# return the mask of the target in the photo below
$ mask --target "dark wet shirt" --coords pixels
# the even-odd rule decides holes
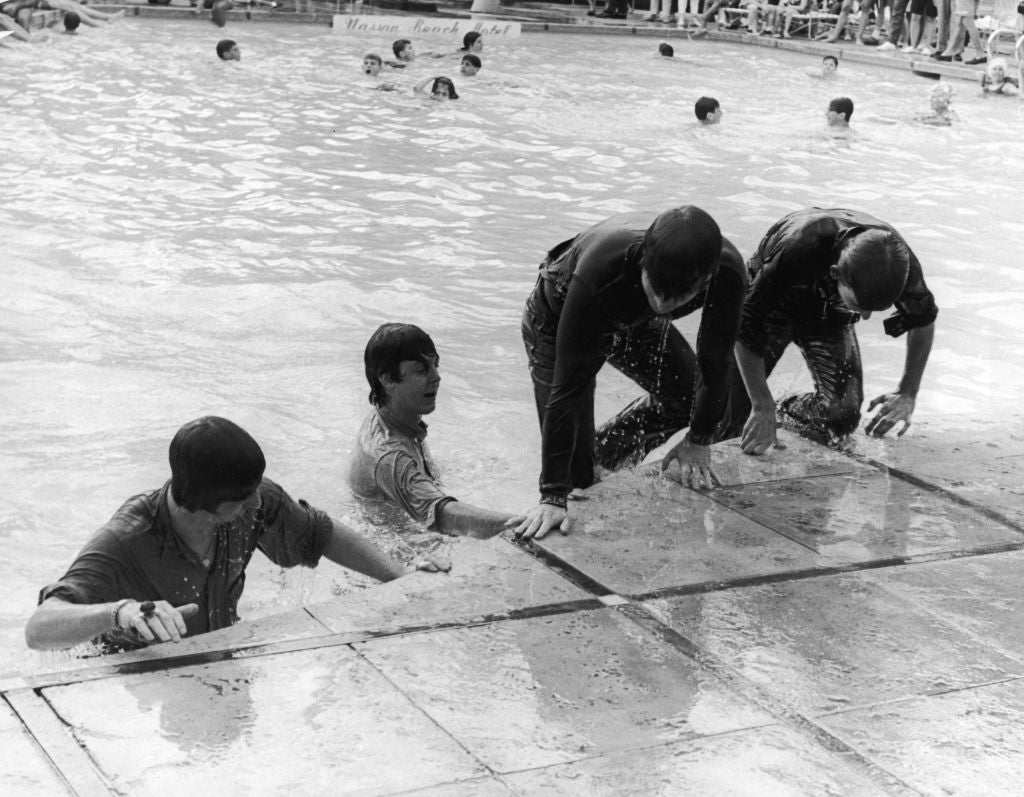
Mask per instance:
[[[841,247],[849,237],[868,230],[877,229],[895,232],[891,226],[865,213],[850,210],[810,208],[787,215],[774,224],[763,238],[748,265],[751,280],[744,305],[739,340],[756,354],[763,356],[767,338],[766,323],[772,312],[783,312],[799,327],[809,330],[851,325],[860,320],[860,316],[846,308],[840,300],[837,282],[829,273],[831,266],[837,264]],[[934,322],[938,312],[933,296],[925,283],[920,262],[909,248],[909,270],[906,283],[895,303],[896,312],[884,322],[886,332],[895,337],[911,329],[926,326]]]
[[[275,483],[265,478],[260,486],[261,508],[248,511],[232,522],[218,525],[209,568],[171,528],[167,500],[169,483],[160,489],[130,498],[86,544],[63,577],[40,592],[39,603],[51,597],[75,604],[109,603],[125,598],[137,600],[165,600],[175,607],[196,602],[200,612],[186,620],[188,636],[227,627],[237,620],[237,605],[244,587],[245,569],[257,547],[273,562],[283,567],[302,565],[315,567],[332,534],[331,518],[301,500],[296,502]],[[119,648],[137,647],[140,643],[129,635],[110,632],[103,639],[109,646]]]
[[[572,454],[590,382],[602,366],[614,335],[649,322],[657,315],[648,302],[641,282],[644,235],[650,220],[639,223],[633,215],[612,217],[553,248],[541,267],[541,297],[550,319],[557,319],[554,376],[543,423],[541,493],[568,494]],[[724,247],[719,267],[704,293],[672,312],[672,319],[684,317],[703,307],[696,348],[700,376],[690,423],[690,438],[699,443],[709,441],[724,410],[727,390],[726,379],[746,286],[746,274],[741,259],[730,244]]]

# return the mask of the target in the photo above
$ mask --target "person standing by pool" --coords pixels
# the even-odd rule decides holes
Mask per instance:
[[[414,324],[388,323],[380,326],[367,343],[364,354],[365,374],[370,387],[370,402],[374,408],[360,428],[356,449],[349,467],[348,482],[353,493],[361,498],[382,500],[400,508],[408,515],[431,530],[447,534],[487,538],[497,535],[522,518],[460,502],[448,493],[439,481],[437,469],[426,446],[427,427],[422,418],[434,412],[440,383],[439,358],[434,343],[428,334]]]
[[[294,501],[279,485],[264,477],[265,458],[258,444],[248,433],[227,419],[207,415],[180,427],[169,446],[171,478],[162,488],[130,498],[88,542],[61,579],[40,591],[39,605],[25,626],[26,643],[33,649],[64,649],[98,638],[110,649],[129,649],[228,627],[238,620],[237,605],[243,591],[246,567],[257,547],[273,562],[283,567],[315,566],[321,557],[384,582],[412,572],[359,535],[303,501]],[[414,567],[423,570],[445,569],[445,564],[422,558]]]
[[[790,343],[799,346],[814,378],[815,392],[784,399],[777,410],[829,439],[846,437],[859,426],[863,397],[862,367],[854,324],[895,304],[896,312],[884,321],[885,332],[894,338],[907,333],[907,352],[903,375],[896,390],[872,399],[867,410],[879,408],[864,429],[871,436],[883,436],[900,423],[899,437],[908,429],[931,348],[938,309],[923,277],[921,265],[902,237],[889,225],[868,214],[852,210],[811,208],[786,215],[769,229],[748,264],[751,279],[743,309],[743,318],[735,353],[742,384],[732,385],[730,411],[743,410],[731,421],[733,434],[743,423],[741,445],[743,452],[760,455],[776,444],[776,405],[766,380]]]
[[[624,214],[612,217],[555,246],[540,265],[540,273],[523,313],[522,328],[542,436],[541,500],[516,529],[516,536],[541,538],[554,529],[565,530],[567,496],[574,490],[594,484],[598,465],[611,470],[635,463],[689,424],[688,434],[663,458],[662,467],[672,477],[695,486],[711,486],[719,480],[711,466],[710,447],[725,409],[732,346],[738,327],[747,278],[741,256],[708,213],[692,205],[669,209],[650,221],[650,214]],[[606,361],[649,392],[595,432],[594,395],[597,373]],[[671,321],[702,309],[696,354]]]

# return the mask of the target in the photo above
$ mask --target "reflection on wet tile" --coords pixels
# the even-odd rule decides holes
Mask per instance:
[[[872,581],[905,598],[917,606],[967,631],[983,642],[1024,660],[1024,592],[1021,588],[1021,574],[1024,570],[1024,552],[1012,552],[878,570],[867,576]]]
[[[971,462],[967,464],[947,461],[933,465],[921,467],[915,475],[985,509],[997,512],[1024,531],[1024,455]]]
[[[46,696],[119,793],[157,795],[208,794],[320,794],[353,793],[377,795],[484,775],[485,770],[346,646],[247,659],[45,689]]]
[[[1024,665],[980,644],[961,630],[917,608],[874,583],[863,572],[652,601],[645,604],[659,618],[782,701],[807,715],[988,682],[1024,673]]]
[[[1021,794],[1024,782],[1024,681],[1015,681],[833,715],[821,719],[821,724],[923,794],[987,797],[1016,797]]]
[[[56,773],[41,753],[17,717],[4,701],[0,699],[0,793],[22,797],[51,797],[69,793]]]
[[[788,481],[715,491],[716,500],[838,562],[855,562],[940,552],[969,551],[996,544],[1020,541],[1020,534],[942,496],[880,472],[866,471],[855,474]]]
[[[823,563],[812,551],[721,505],[709,497],[660,479],[653,490],[649,485],[655,483],[635,473],[624,473],[589,490],[587,499],[570,503],[571,531],[569,535],[550,534],[538,544],[617,593],[636,595],[663,588],[811,568]],[[665,497],[665,490],[671,490],[671,497]]]
[[[451,556],[452,570],[447,574],[418,573],[378,586],[365,592],[348,594],[337,600],[306,607],[316,618],[336,632],[372,629],[382,629],[472,618],[519,609],[592,597],[504,539],[494,538],[490,540],[455,539],[445,550]]]
[[[865,439],[858,449],[860,453],[886,465],[919,475],[925,471],[945,471],[954,475],[969,463],[971,472],[977,463],[1008,457],[1024,456],[1024,432],[1014,430],[1024,428],[1019,418],[1010,423],[1002,422],[997,434],[993,434],[993,426],[990,420],[980,423],[966,423],[955,429],[948,430],[915,428],[904,438]]]
[[[888,793],[818,745],[790,729],[776,725],[760,729],[601,756],[572,763],[508,775],[504,778],[514,788],[531,797],[594,797],[600,795],[619,797],[676,797],[683,795],[802,797],[841,795],[845,797],[883,797]]]
[[[765,724],[772,718],[737,696],[679,652],[641,630],[612,609],[606,609],[369,641],[355,646],[422,709],[485,764],[500,773],[570,761],[606,752],[636,748]]]

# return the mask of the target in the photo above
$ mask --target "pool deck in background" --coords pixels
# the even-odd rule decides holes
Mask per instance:
[[[77,663],[75,669],[0,679],[0,793],[7,795],[353,794],[458,797],[573,795],[710,795],[1020,795],[1024,779],[1024,494],[1024,425],[1017,416],[996,443],[990,427],[940,433],[917,427],[901,440],[874,441],[860,435],[849,452],[837,452],[783,431],[788,447],[758,458],[742,456],[735,442],[714,447],[724,487],[697,493],[663,479],[655,466],[614,474],[570,506],[574,531],[520,546],[505,538],[452,541],[450,575],[418,574],[351,595],[170,645]],[[677,30],[630,23],[583,27],[671,39]],[[722,34],[736,41],[821,53],[837,47]],[[910,59],[849,46],[843,57],[896,66]],[[933,64],[945,76],[964,77],[969,68]],[[173,10],[141,6],[139,14],[164,15]]]
[[[81,663],[81,669],[0,680],[0,736],[5,762],[0,787],[5,794],[319,794],[479,796],[592,795],[1020,795],[1024,775],[1024,600],[1019,575],[1024,565],[1024,433],[980,445],[966,429],[963,440],[920,432],[897,442],[860,439],[854,452],[840,453],[782,431],[789,448],[756,458],[741,455],[735,442],[714,447],[724,486],[706,494],[681,488],[650,466],[614,474],[571,505],[573,533],[519,546],[505,538],[451,542],[451,575],[418,574],[336,600],[166,646]]]

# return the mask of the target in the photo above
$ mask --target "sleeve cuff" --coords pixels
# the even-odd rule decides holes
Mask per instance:
[[[694,433],[692,430],[687,432],[686,439],[692,444],[705,446],[710,445],[713,441],[714,437],[713,433],[703,434]]]
[[[563,509],[567,509],[567,498],[565,495],[561,495],[550,493],[542,493],[541,496],[540,503],[555,506]]]

